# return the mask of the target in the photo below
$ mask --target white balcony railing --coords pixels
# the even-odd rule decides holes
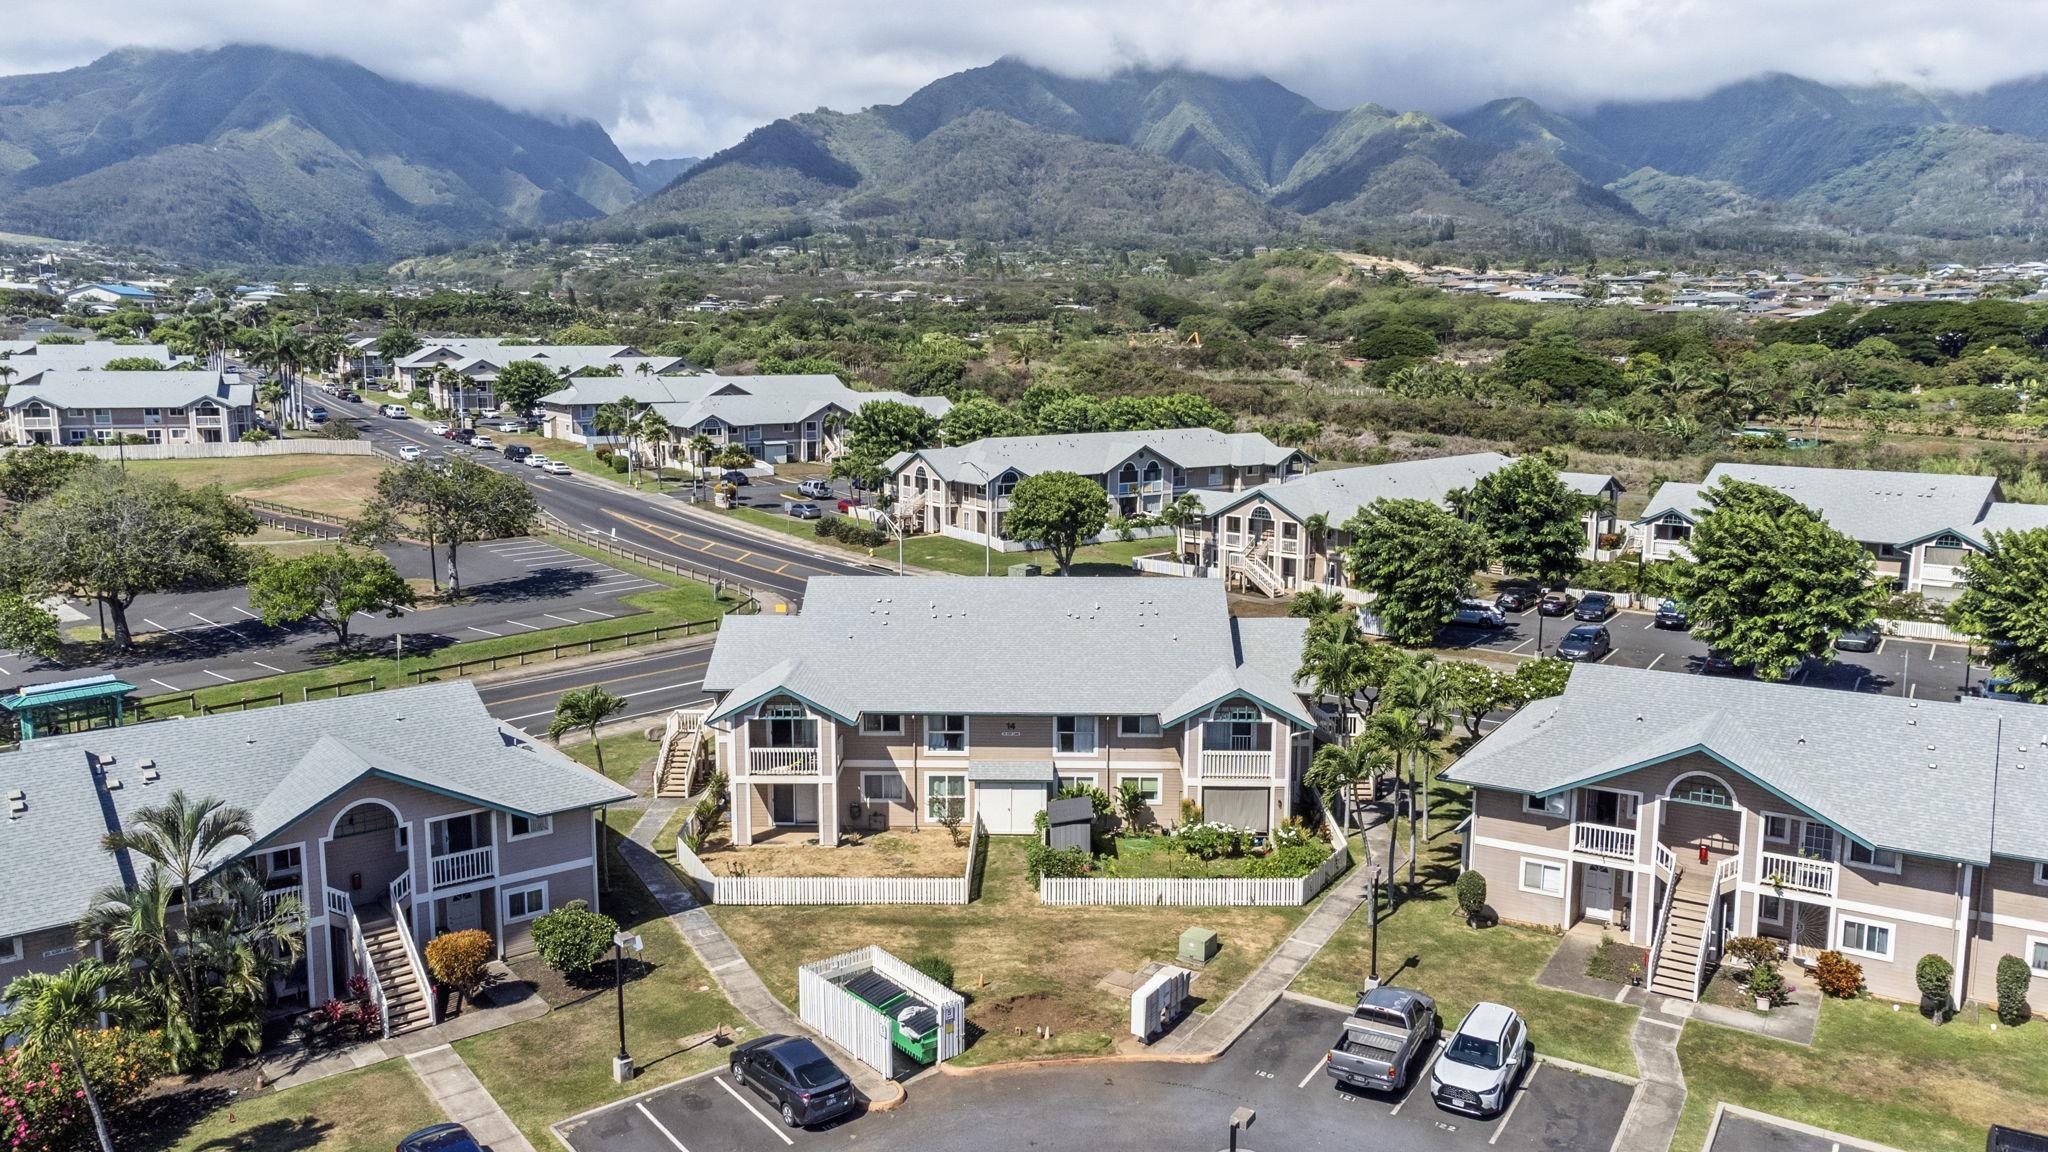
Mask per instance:
[[[1273,775],[1274,758],[1272,751],[1222,751],[1205,749],[1201,753],[1201,775],[1206,778],[1219,777],[1246,777],[1269,778]]]
[[[1838,865],[1832,862],[1817,860],[1777,853],[1766,852],[1761,854],[1758,880],[1786,891],[1832,897],[1836,894],[1838,878]]]
[[[303,912],[305,905],[303,883],[295,883],[287,886],[266,889],[261,896],[260,907],[260,914],[266,920],[273,916],[280,904],[288,898],[297,899]]]
[[[492,877],[496,872],[496,845],[487,845],[482,847],[435,857],[430,860],[433,887],[437,889]]]
[[[1637,833],[1635,829],[1580,822],[1572,824],[1573,850],[1590,854],[1629,860],[1636,859]]]
[[[407,870],[391,882],[387,890],[388,906],[395,916],[402,916],[405,903],[411,899],[413,889],[411,871]]]
[[[1654,845],[1655,851],[1655,866],[1659,876],[1668,881],[1674,881],[1677,867],[1675,855],[1664,845],[1659,843]]]
[[[327,914],[344,918],[353,915],[353,904],[350,895],[344,891],[329,887],[324,890],[324,907]]]
[[[815,776],[819,774],[819,757],[816,748],[750,748],[748,766],[750,774],[762,776]]]

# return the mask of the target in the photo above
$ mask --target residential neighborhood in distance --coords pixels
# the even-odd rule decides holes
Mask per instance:
[[[926,6],[915,23],[859,6],[355,5],[276,0],[254,21],[191,5],[10,12],[0,103],[0,1127],[7,1152],[798,1152],[814,1149],[1159,1152],[2041,1152],[2048,1138],[2048,257],[2037,186],[2048,161],[2048,9],[2029,6],[1384,4],[1360,21],[1314,6]]]

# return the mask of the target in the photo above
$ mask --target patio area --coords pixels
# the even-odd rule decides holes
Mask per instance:
[[[725,831],[714,833],[698,856],[716,876],[781,877],[818,876],[843,877],[959,877],[965,872],[968,854],[967,837],[964,830],[957,841],[944,829],[935,827],[844,834],[839,847],[819,847],[816,826],[778,827],[745,847],[734,847]]]

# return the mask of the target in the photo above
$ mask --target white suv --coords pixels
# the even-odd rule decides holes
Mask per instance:
[[[1477,600],[1465,600],[1460,602],[1454,611],[1451,620],[1453,624],[1491,629],[1503,628],[1506,623],[1505,615],[1493,604]]]
[[[1440,1108],[1486,1118],[1503,1110],[1531,1059],[1525,1023],[1514,1010],[1498,1003],[1480,1002],[1468,1012],[1431,1068],[1428,1080],[1431,1096]]]

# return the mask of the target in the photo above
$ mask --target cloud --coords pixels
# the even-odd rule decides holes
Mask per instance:
[[[1235,75],[1266,74],[1331,107],[1371,100],[1395,108],[1450,113],[1502,95],[1525,95],[1567,111],[1610,99],[1682,97],[1763,72],[1784,71],[1836,83],[1896,82],[1970,90],[2042,71],[2034,46],[2048,36],[2048,5],[2022,0],[1935,4],[1919,0],[1358,0],[899,0],[882,6],[833,0],[302,0],[104,0],[88,6],[61,0],[10,0],[0,73],[47,71],[81,64],[116,46],[195,48],[242,41],[342,56],[393,77],[466,90],[529,111],[597,119],[634,157],[710,153],[773,118],[825,106],[845,111],[900,99],[932,79],[1009,54],[1072,74],[1099,75],[1132,65],[1183,65]]]

